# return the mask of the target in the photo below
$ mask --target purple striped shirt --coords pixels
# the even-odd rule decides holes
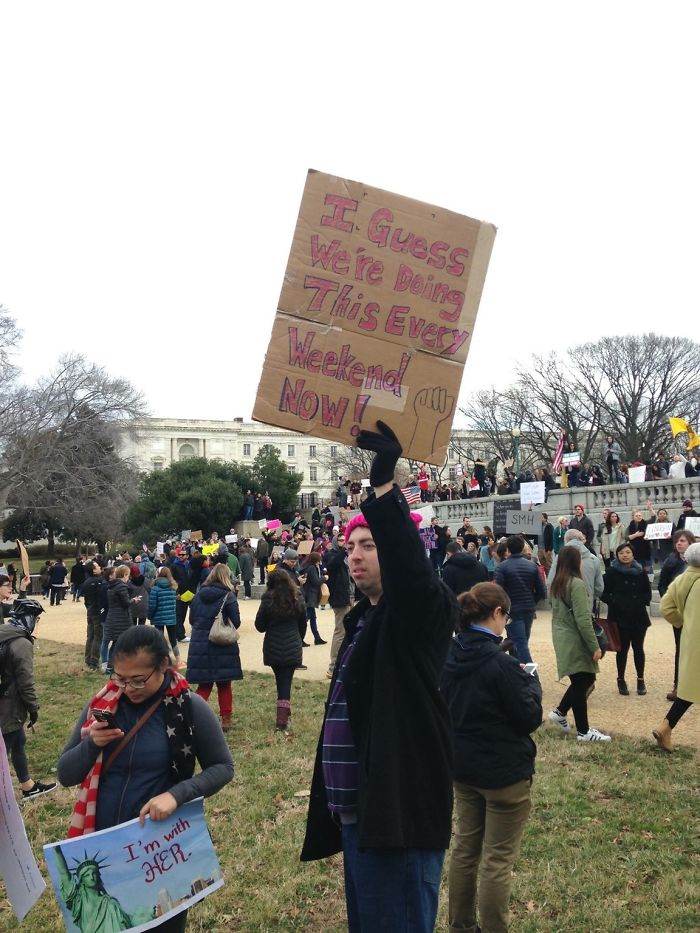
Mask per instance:
[[[324,780],[329,809],[334,812],[343,813],[356,810],[357,804],[357,752],[349,721],[344,681],[345,671],[365,622],[364,617],[358,621],[357,629],[352,641],[343,654],[330,698],[323,733],[322,762]]]

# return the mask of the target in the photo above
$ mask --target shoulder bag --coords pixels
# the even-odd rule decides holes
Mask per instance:
[[[211,643],[221,646],[227,646],[235,644],[239,641],[239,633],[233,623],[224,619],[223,614],[223,609],[228,597],[227,593],[211,626],[208,638]]]

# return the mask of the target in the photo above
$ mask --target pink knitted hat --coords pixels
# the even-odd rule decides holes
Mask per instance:
[[[345,531],[346,542],[348,541],[353,530],[357,527],[369,527],[366,519],[364,515],[361,513],[352,518],[347,525]],[[415,512],[410,512],[410,517],[418,528],[423,520],[423,516]]]

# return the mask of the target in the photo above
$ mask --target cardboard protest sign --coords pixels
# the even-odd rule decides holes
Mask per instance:
[[[145,931],[180,913],[222,886],[223,878],[204,817],[202,797],[180,807],[166,820],[155,822],[148,818],[142,829],[137,819],[85,836],[81,836],[44,846],[45,857],[56,897],[69,933],[99,933],[104,930]],[[86,929],[85,920],[92,916],[97,920]]]
[[[4,882],[7,897],[18,920],[22,921],[41,895],[46,887],[26,834],[24,823],[15,796],[4,740],[0,733],[0,877]]]
[[[311,553],[313,548],[313,542],[309,540],[303,540],[305,541],[300,541],[296,549],[298,555],[303,556]]]
[[[646,471],[646,467],[642,465],[637,467],[629,467],[628,470],[629,484],[643,483],[645,481]]]
[[[256,420],[350,445],[363,425],[373,429],[377,418],[388,422],[400,438],[405,456],[436,464],[443,461],[496,230],[492,225],[402,196],[315,171],[309,171],[253,414]]]
[[[537,535],[542,533],[541,513],[533,511],[522,511],[508,510],[506,514],[506,530],[507,534]]]
[[[195,541],[199,541],[204,539],[203,530],[195,530],[190,532],[190,540]]]
[[[22,568],[23,574],[24,576],[29,575],[30,571],[29,566],[29,558],[27,550],[22,541],[16,540],[17,547],[19,552]]]
[[[700,517],[686,517],[684,529],[690,532],[696,536],[696,538],[700,537]]]
[[[540,504],[545,502],[545,482],[539,482],[521,483],[520,488],[520,495],[521,505],[532,504]]]
[[[655,522],[647,525],[644,537],[647,540],[661,540],[671,538],[673,526],[673,523],[663,523]]]

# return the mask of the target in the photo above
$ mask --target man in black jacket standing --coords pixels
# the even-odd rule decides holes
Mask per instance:
[[[82,585],[81,590],[87,614],[87,622],[85,652],[85,663],[88,670],[98,671],[100,662],[100,648],[102,640],[102,618],[101,614],[103,590],[107,585],[102,575],[102,569],[96,561],[91,561],[84,566],[88,576]]]
[[[457,618],[456,600],[431,568],[413,518],[399,487],[393,484],[394,470],[403,449],[390,428],[378,421],[379,433],[361,431],[356,442],[363,449],[375,451],[369,479],[375,491],[362,505],[362,516],[353,517],[346,530],[350,574],[365,596],[345,617],[345,636],[336,662],[315,763],[302,861],[326,857],[343,849],[349,933],[370,930],[406,930],[406,916],[412,917],[411,931],[433,931],[437,911],[439,884],[444,852],[450,842],[452,801],[450,729],[448,711],[437,687]]]
[[[583,505],[577,504],[574,508],[575,513],[569,524],[569,528],[579,531],[584,534],[586,546],[591,552],[595,553],[593,549],[594,533],[594,529],[592,521],[586,514]]]
[[[442,566],[442,578],[444,582],[455,595],[468,591],[471,587],[480,582],[488,582],[488,573],[483,564],[479,562],[477,558],[465,552],[457,541],[452,541],[447,544],[446,549],[447,558]]]
[[[335,619],[335,626],[331,644],[329,665],[326,677],[331,680],[339,649],[345,635],[344,619],[351,608],[351,586],[346,547],[345,533],[339,533],[334,546],[325,553],[324,560],[326,572],[328,576],[329,598],[329,605],[333,608]]]

